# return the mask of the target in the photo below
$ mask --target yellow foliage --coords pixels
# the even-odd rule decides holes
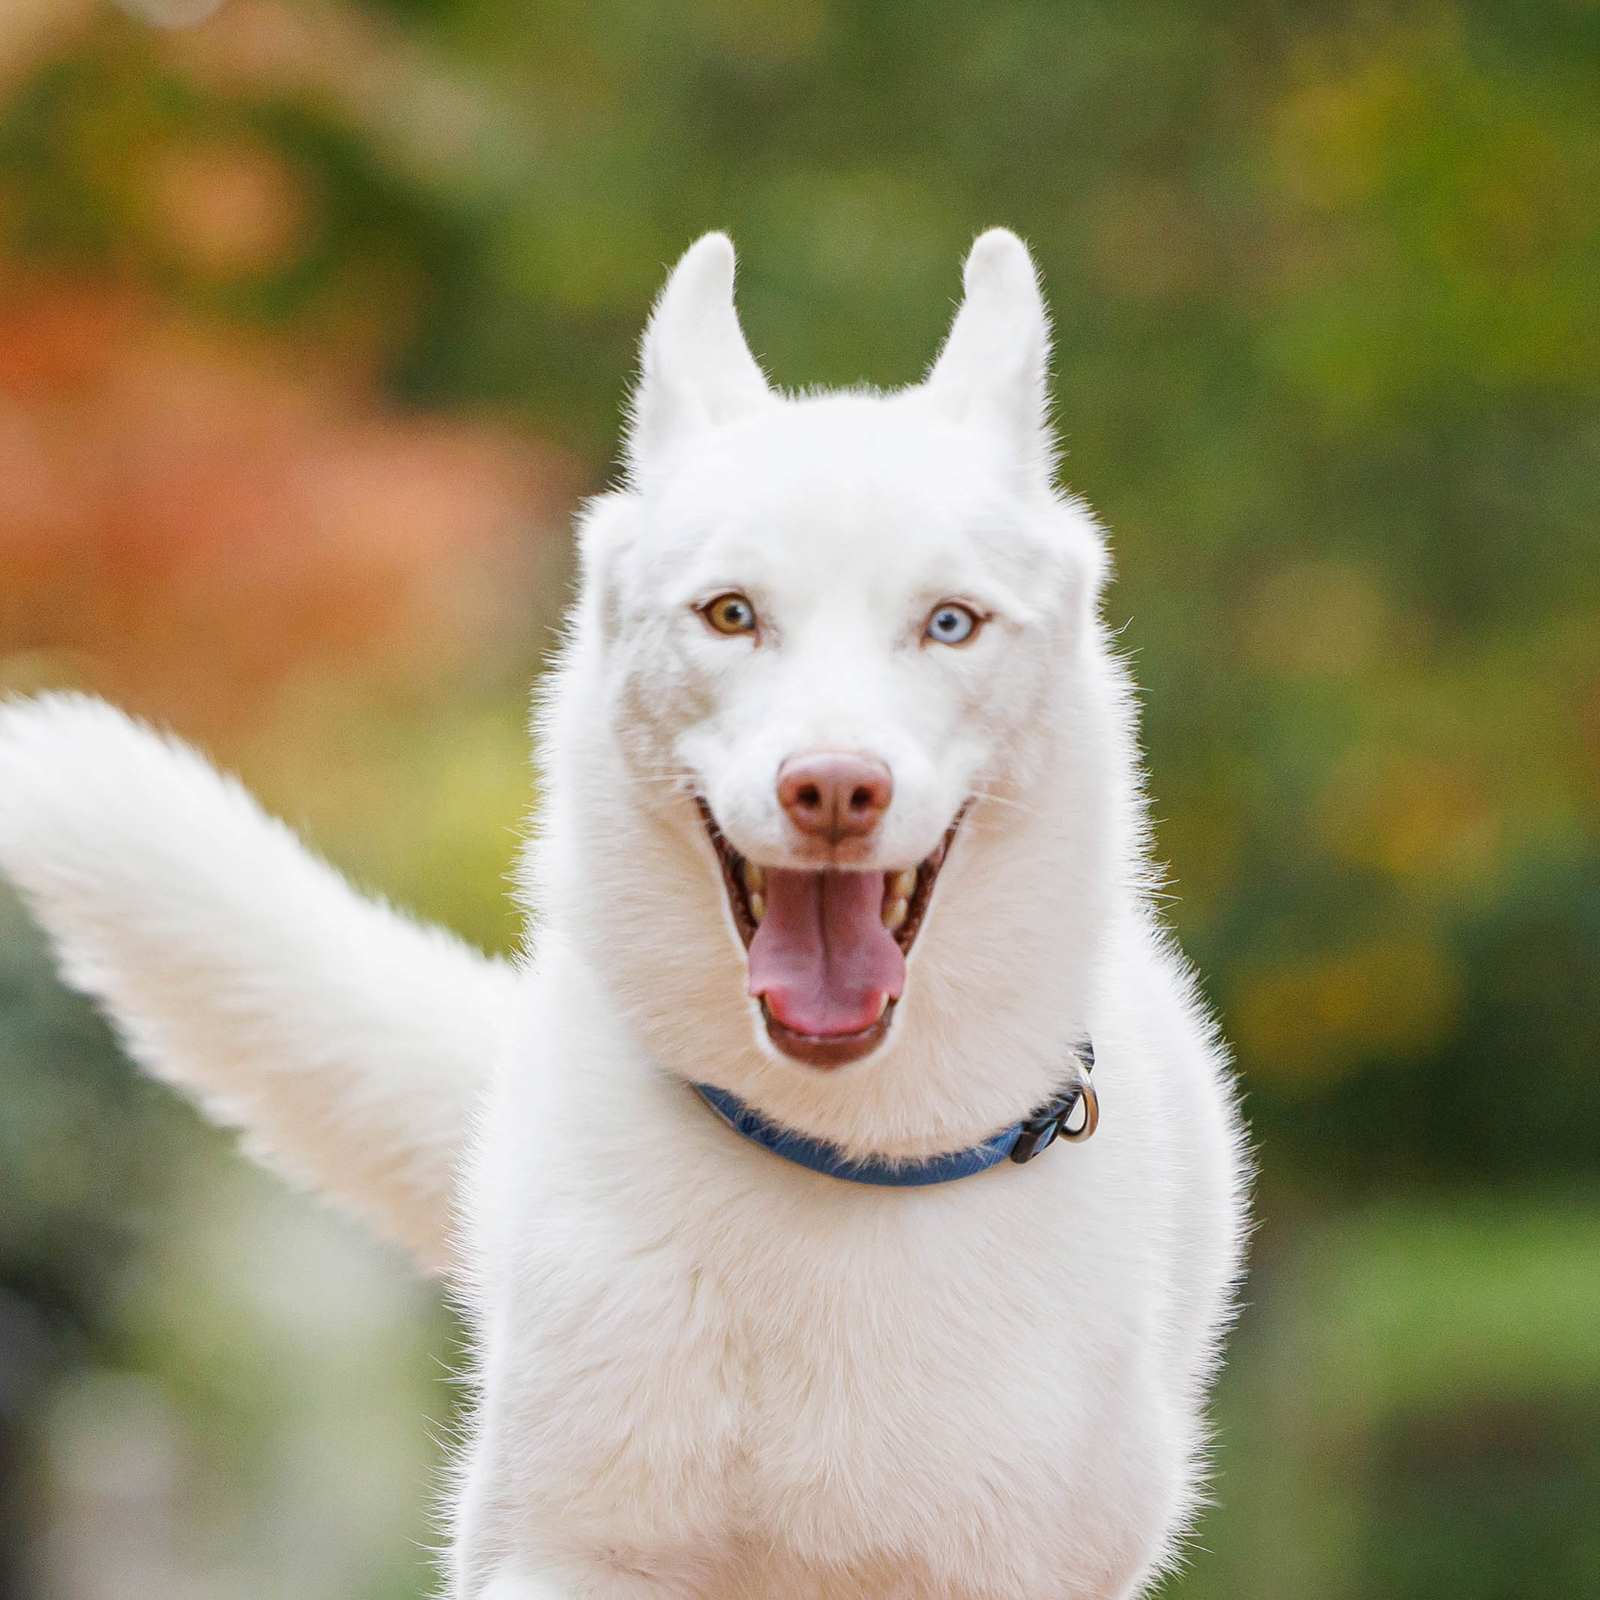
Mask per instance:
[[[1445,950],[1425,938],[1395,937],[1243,973],[1226,1009],[1240,1051],[1257,1075],[1267,1075],[1280,1087],[1313,1089],[1374,1057],[1415,1055],[1447,1033],[1460,1003],[1459,975]]]

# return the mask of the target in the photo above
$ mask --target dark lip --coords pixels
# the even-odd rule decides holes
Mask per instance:
[[[769,1038],[783,1053],[807,1065],[822,1069],[830,1069],[847,1065],[871,1053],[888,1036],[897,1003],[891,999],[879,1019],[867,1029],[852,1034],[820,1036],[789,1029],[774,1019],[763,998],[759,1004]]]
[[[764,999],[759,1004],[769,1039],[782,1053],[809,1066],[825,1069],[847,1065],[873,1052],[889,1034],[898,1004],[892,999],[876,1022],[863,1031],[844,1035],[811,1035],[785,1027],[772,1016]],[[757,925],[752,914],[740,870],[744,859],[730,846],[705,798],[695,795],[696,803],[716,857],[735,927],[746,950],[753,940]],[[923,926],[936,884],[955,837],[970,805],[969,801],[960,808],[935,851],[917,865],[917,884],[909,902],[906,919],[894,936],[907,958]]]

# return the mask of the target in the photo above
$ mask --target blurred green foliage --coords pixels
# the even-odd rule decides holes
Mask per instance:
[[[1220,1504],[1175,1595],[1479,1597],[1600,1590],[1594,1346],[1600,936],[1600,8],[1574,0],[1408,4],[872,4],[831,1],[234,0],[196,30],[163,32],[77,0],[0,25],[0,412],[0,685],[84,681],[200,734],[362,875],[497,946],[514,936],[500,886],[526,793],[520,681],[543,651],[565,568],[563,512],[605,477],[633,343],[665,263],[707,226],[735,232],[749,335],[780,384],[913,381],[933,354],[969,237],[1000,220],[1032,240],[1055,306],[1065,476],[1111,526],[1120,574],[1109,604],[1143,688],[1159,851],[1172,868],[1171,913],[1236,1043],[1263,1167],[1258,1265],[1226,1390]],[[217,1184],[228,1169],[182,1114],[116,1064],[106,1034],[59,994],[13,911],[0,950],[0,1282],[37,1355],[0,1438],[0,1474],[37,1534],[53,1394],[101,1368],[154,1374],[199,1438],[236,1427],[235,1472],[276,1424],[194,1398],[105,1284],[133,1265],[183,1275],[157,1247],[192,1204],[170,1176],[180,1148]]]

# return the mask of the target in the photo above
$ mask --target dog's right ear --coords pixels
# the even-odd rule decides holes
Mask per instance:
[[[659,296],[642,342],[639,380],[632,398],[625,456],[629,477],[636,485],[650,477],[689,437],[736,420],[772,401],[771,390],[746,341],[734,307],[735,252],[728,236],[716,231],[699,238],[680,259]]]

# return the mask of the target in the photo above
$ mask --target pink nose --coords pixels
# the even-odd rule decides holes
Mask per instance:
[[[826,838],[836,843],[845,838],[868,836],[878,825],[894,794],[891,770],[881,761],[847,754],[816,752],[789,758],[779,769],[777,790],[779,801],[796,827],[805,834]]]

